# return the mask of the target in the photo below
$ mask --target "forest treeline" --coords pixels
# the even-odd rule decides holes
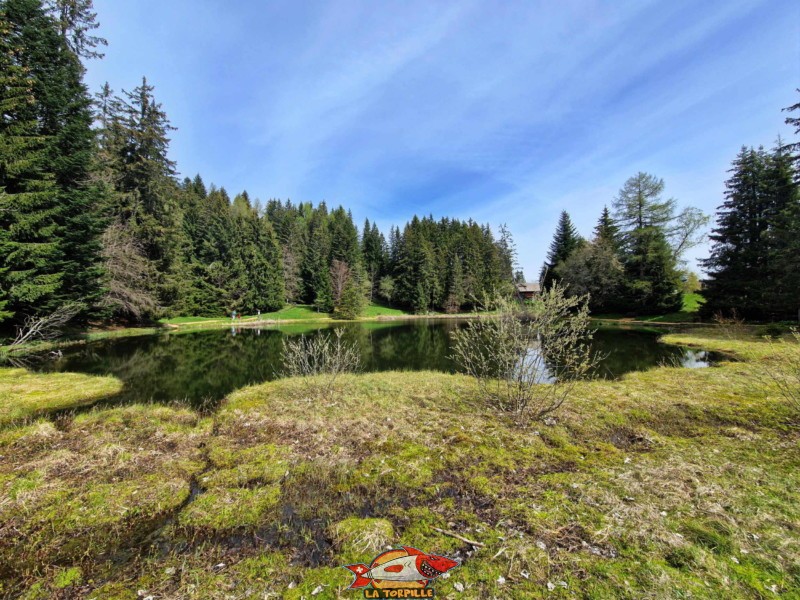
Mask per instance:
[[[690,206],[678,211],[676,199],[664,198],[664,181],[651,174],[641,172],[627,180],[612,203],[612,210],[605,206],[589,241],[580,236],[566,211],[562,213],[540,277],[544,287],[560,280],[571,294],[589,296],[590,308],[595,312],[619,312],[637,314],[659,314],[681,309],[682,297],[689,275],[682,262],[685,252],[702,241],[704,228],[709,219],[699,210]]]
[[[707,218],[699,210],[689,207],[678,211],[676,200],[664,197],[664,181],[651,174],[641,172],[629,179],[612,202],[612,210],[605,206],[589,241],[579,235],[567,212],[562,213],[540,277],[545,286],[560,280],[573,295],[589,295],[593,312],[640,314],[662,314],[681,309],[682,292],[699,290],[704,299],[700,314],[705,318],[745,318],[755,320],[800,319],[800,143],[786,143],[779,138],[773,149],[743,147],[733,162],[723,202],[717,209],[714,226],[709,238],[712,243],[710,256],[700,262],[707,274],[701,288],[697,275],[688,270],[683,260],[684,252],[702,241]],[[785,109],[791,113],[785,120],[800,134],[800,119],[790,115],[800,109],[799,103]]]
[[[275,200],[262,203],[243,192],[230,196],[225,189],[205,184],[201,176],[181,179],[169,155],[171,123],[146,79],[131,90],[115,93],[108,84],[92,95],[84,84],[85,60],[101,58],[105,40],[95,35],[97,24],[91,0],[0,0],[0,327],[10,327],[29,314],[46,314],[66,305],[79,306],[81,318],[141,321],[178,314],[216,316],[235,310],[246,313],[273,311],[289,303],[307,303],[342,317],[356,317],[368,301],[381,300],[419,312],[466,310],[494,294],[511,292],[521,274],[515,272],[515,251],[510,232],[469,221],[414,217],[402,227],[392,227],[386,236],[369,219],[359,229],[345,208]],[[707,219],[697,208],[679,208],[674,199],[664,197],[664,182],[653,174],[639,173],[628,180],[600,216],[591,239],[583,239],[563,212],[540,279],[545,286],[562,280],[573,294],[589,294],[593,311],[644,314],[678,310],[685,281],[684,253],[701,239]],[[800,228],[798,144],[779,141],[774,150],[744,148],[735,159],[711,236],[712,252],[705,262],[705,314],[726,313],[760,320],[796,317],[800,293]],[[800,129],[800,120],[791,112],[787,122]]]
[[[85,59],[100,58],[104,39],[92,35],[97,26],[91,0],[2,0],[0,6],[0,90],[3,115],[0,132],[0,319],[10,324],[26,315],[47,313],[67,304],[81,305],[83,317],[137,321],[178,314],[217,316],[234,310],[247,313],[279,309],[287,302],[304,302],[343,317],[357,316],[366,301],[378,298],[420,312],[433,310],[458,311],[472,306],[478,298],[511,288],[514,245],[506,229],[497,240],[488,226],[466,221],[415,217],[402,228],[392,227],[388,241],[374,223],[366,222],[360,234],[350,213],[341,208],[269,200],[264,206],[243,191],[231,198],[225,189],[205,185],[201,177],[180,180],[169,154],[170,121],[146,79],[132,90],[115,94],[108,84],[92,97],[83,81]]]

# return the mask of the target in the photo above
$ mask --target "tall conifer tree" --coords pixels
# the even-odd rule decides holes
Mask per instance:
[[[556,271],[559,264],[563,262],[576,250],[585,242],[580,236],[575,228],[567,211],[562,211],[560,215],[556,231],[550,245],[547,257],[540,274],[540,282],[544,288],[551,286],[553,282],[559,280]]]
[[[709,275],[704,293],[707,301],[702,310],[708,315],[718,312],[729,313],[735,309],[741,316],[753,317],[760,316],[765,294],[762,277],[767,264],[768,257],[767,236],[769,205],[766,196],[764,173],[767,159],[764,150],[742,147],[730,170],[731,176],[726,182],[725,200],[717,212],[717,223],[710,237],[713,243],[711,256],[702,263]]]
[[[82,81],[84,71],[77,54],[69,48],[57,22],[48,14],[40,0],[6,0],[0,7],[3,43],[8,63],[4,72],[13,79],[16,70],[25,75],[27,89],[26,102],[17,104],[5,117],[7,127],[26,129],[24,137],[37,139],[38,149],[35,160],[26,167],[35,170],[14,182],[13,169],[4,185],[7,194],[15,195],[13,214],[4,218],[15,221],[7,224],[6,242],[12,244],[5,256],[6,283],[14,309],[24,312],[46,312],[65,302],[78,301],[90,304],[97,300],[100,291],[99,236],[104,226],[100,190],[89,182],[94,142],[89,96]]]

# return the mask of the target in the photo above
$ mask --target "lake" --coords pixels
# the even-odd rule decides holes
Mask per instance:
[[[124,381],[123,393],[112,401],[158,402],[185,401],[194,406],[212,408],[227,394],[240,387],[281,377],[282,340],[285,336],[318,335],[332,326],[315,324],[258,328],[246,327],[150,335],[102,340],[65,348],[61,358],[33,360],[28,367],[40,371],[69,371],[100,375],[112,375]],[[447,320],[414,320],[344,324],[344,338],[356,343],[360,351],[363,371],[409,370],[433,370],[456,373],[457,367],[449,357],[451,353],[450,335],[454,328],[467,326],[465,321]],[[596,331],[593,347],[603,355],[598,375],[614,379],[629,371],[642,370],[665,364],[694,368],[710,366],[715,357],[704,351],[658,343],[656,334],[631,330],[612,329]]]

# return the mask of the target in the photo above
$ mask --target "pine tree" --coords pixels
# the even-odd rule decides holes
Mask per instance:
[[[34,83],[23,67],[13,58],[18,49],[19,40],[12,36],[12,25],[4,9],[0,14],[0,107],[3,117],[0,121],[0,320],[13,316],[17,309],[24,309],[53,295],[60,286],[61,275],[52,268],[60,258],[59,246],[49,238],[55,230],[56,194],[52,173],[47,173],[45,166],[45,139],[38,135],[37,121],[31,109],[34,102],[32,94]]]
[[[90,100],[82,81],[83,69],[77,55],[68,48],[55,22],[45,11],[39,0],[8,0],[2,4],[2,33],[8,82],[24,74],[27,100],[12,107],[12,112],[6,114],[5,124],[16,138],[37,139],[39,151],[27,159],[27,174],[7,172],[3,185],[13,204],[12,215],[5,216],[5,233],[6,257],[4,267],[12,309],[24,312],[47,312],[66,302],[93,303],[99,296],[100,283],[99,252],[99,236],[104,224],[99,208],[101,202],[100,190],[88,183],[94,145]],[[12,98],[20,85],[11,82],[8,92]]]
[[[703,293],[707,300],[702,310],[708,316],[721,312],[729,314],[735,309],[743,317],[760,318],[767,290],[764,286],[764,278],[769,252],[767,242],[769,203],[766,196],[764,171],[766,167],[767,157],[763,150],[743,147],[737,156],[730,171],[731,176],[726,182],[725,200],[717,212],[717,224],[710,237],[713,243],[710,257],[702,262],[709,276]]]
[[[680,276],[672,250],[662,230],[657,227],[636,228],[629,233],[627,252],[625,256],[625,294],[627,307],[640,314],[659,314],[678,310],[682,303]]]
[[[550,245],[547,257],[540,274],[540,281],[543,288],[551,286],[553,282],[558,280],[558,276],[556,270],[559,264],[563,262],[576,250],[584,244],[584,240],[579,235],[571,220],[569,215],[566,211],[562,211],[560,215],[558,225],[552,241]]]
[[[797,236],[800,231],[800,179],[797,175],[791,155],[779,137],[775,147],[767,159],[764,175],[767,199],[769,203],[767,245],[768,259],[764,271],[765,287],[771,291],[766,295],[764,304],[765,316],[778,319],[786,318],[795,319],[800,312],[800,241]]]
[[[604,206],[603,211],[594,230],[594,243],[601,244],[606,246],[615,252],[619,252],[621,244],[619,228],[614,221],[607,206]]]

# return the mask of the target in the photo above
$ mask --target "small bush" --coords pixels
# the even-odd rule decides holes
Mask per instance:
[[[311,337],[301,336],[295,339],[287,338],[283,339],[283,375],[289,377],[302,377],[308,385],[309,389],[324,396],[330,396],[334,391],[337,378],[344,373],[360,370],[360,353],[355,344],[348,343],[343,340],[344,329],[336,328],[332,335],[326,332]],[[314,381],[307,379],[313,377]]]
[[[785,334],[790,332],[790,327],[779,323],[771,323],[766,325],[765,325],[758,328],[757,333],[760,337],[767,337],[776,339]]]
[[[492,408],[513,413],[518,418],[540,418],[558,409],[570,394],[576,382],[590,375],[598,360],[590,345],[593,333],[589,328],[590,323],[587,298],[566,296],[564,286],[555,284],[542,293],[538,300],[527,307],[505,300],[496,301],[497,316],[475,320],[465,329],[454,332],[454,358],[464,371],[478,380],[483,394]]]

